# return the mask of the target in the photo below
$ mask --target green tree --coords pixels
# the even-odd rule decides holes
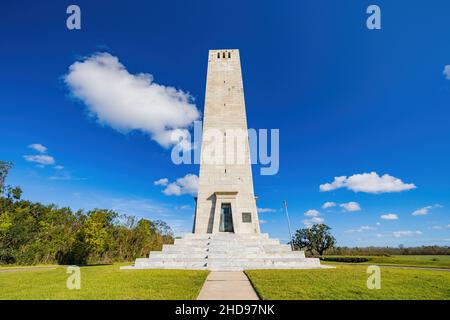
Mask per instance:
[[[165,222],[161,220],[157,220],[153,222],[158,232],[164,239],[164,240],[169,242],[174,240],[173,239],[174,235],[172,230],[169,225]]]
[[[13,187],[6,184],[6,179],[11,168],[13,168],[13,162],[0,161],[0,214],[10,209],[14,202],[20,200],[22,193],[21,187]]]
[[[13,168],[13,164],[12,162],[0,160],[0,195],[2,195],[6,186],[5,183],[6,179],[10,169]]]
[[[314,255],[316,253],[320,256],[322,256],[326,250],[333,248],[336,242],[330,231],[331,229],[330,227],[324,224],[316,224],[311,227],[297,230],[294,237],[292,242],[294,246],[301,249],[305,249],[309,252]]]
[[[111,210],[99,209],[95,209],[88,212],[85,220],[83,224],[83,230],[82,230],[84,239],[90,251],[94,254],[101,256],[110,247],[111,243],[111,239],[114,219],[118,216],[117,213]]]

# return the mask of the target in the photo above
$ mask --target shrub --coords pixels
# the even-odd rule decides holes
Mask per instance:
[[[368,258],[360,257],[348,256],[350,257],[321,257],[320,259],[324,261],[345,262],[343,263],[357,263],[368,262],[369,260]]]

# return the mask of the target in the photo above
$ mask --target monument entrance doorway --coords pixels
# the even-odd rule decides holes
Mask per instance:
[[[219,231],[222,232],[234,232],[232,215],[231,204],[232,203],[222,203],[221,207],[220,222],[220,226]]]

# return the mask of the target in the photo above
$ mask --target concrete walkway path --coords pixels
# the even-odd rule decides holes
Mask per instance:
[[[208,276],[196,300],[259,300],[259,298],[246,275],[240,271],[236,272],[220,271],[212,271]]]

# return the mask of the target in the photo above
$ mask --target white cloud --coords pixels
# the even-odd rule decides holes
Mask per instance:
[[[387,174],[380,176],[375,172],[370,173],[356,174],[348,177],[346,176],[335,177],[333,182],[323,184],[319,187],[321,192],[326,192],[342,188],[346,188],[355,192],[363,192],[376,194],[380,193],[399,192],[417,188],[413,183],[405,183],[401,180]]]
[[[420,235],[423,233],[420,231],[411,231],[407,230],[409,231],[395,231],[391,234],[395,237],[398,238],[406,236]]]
[[[444,68],[443,74],[446,76],[446,79],[450,80],[450,65],[446,65]]]
[[[176,209],[183,210],[190,210],[193,208],[189,205],[181,205],[183,206],[176,207]]]
[[[337,204],[334,202],[325,202],[322,206],[323,209],[332,208],[330,207],[335,207]]]
[[[412,213],[413,216],[421,216],[430,214],[430,210],[434,208],[440,208],[443,206],[439,204],[434,204],[436,205],[432,205],[428,206],[418,209],[413,212]]]
[[[360,211],[361,209],[359,203],[355,202],[351,202],[339,204],[335,202],[325,202],[322,206],[323,209],[331,208],[334,207],[339,206],[345,210],[348,211]]]
[[[161,85],[155,82],[152,75],[143,73],[135,74],[129,73],[123,64],[119,62],[118,58],[108,53],[95,53],[81,61],[75,62],[70,67],[64,79],[72,94],[84,102],[90,112],[100,123],[108,125],[120,132],[126,133],[136,129],[146,133],[163,147],[167,148],[177,143],[172,138],[172,134],[178,137],[187,135],[189,126],[201,115],[196,107],[190,94],[172,87]]]
[[[379,226],[382,224],[379,222],[377,222],[376,225]]]
[[[47,147],[38,143],[28,145],[29,148],[42,154],[35,155],[25,155],[23,156],[26,161],[31,162],[37,163],[37,167],[42,168],[48,165],[53,165],[54,170],[60,171],[64,169],[64,166],[60,165],[56,165],[56,161],[55,161],[54,157],[43,153],[46,153],[48,149]],[[49,177],[49,179],[54,180],[71,180],[71,178],[67,178],[71,175],[67,174],[63,176],[58,174],[57,176]]]
[[[361,226],[360,228],[347,230],[344,232],[348,233],[352,233],[356,232],[360,233],[366,231],[376,230],[376,228],[375,227],[367,226]]]
[[[28,145],[28,147],[36,151],[41,153],[45,153],[46,152],[48,148],[41,144],[37,143],[36,144],[32,144]]]
[[[420,209],[415,210],[412,214],[414,216],[426,215],[429,214],[429,210],[433,207],[431,206],[426,206],[428,207],[424,207]]]
[[[262,224],[266,224],[267,222],[267,220],[259,220],[259,223]]]
[[[347,211],[351,212],[360,211],[361,209],[359,203],[355,202],[349,202],[347,203],[343,203],[339,205],[339,206],[343,208]]]
[[[154,185],[158,185],[165,186],[168,184],[168,179],[166,178],[162,178],[156,181],[154,181]]]
[[[174,182],[167,184],[166,188],[162,191],[166,195],[173,195],[178,196],[186,194],[190,194],[191,195],[196,196],[198,191],[198,176],[191,174],[187,174],[185,177],[179,178]]]
[[[53,157],[48,155],[24,155],[25,160],[29,162],[32,162],[37,163],[41,165],[51,165],[55,163],[55,161]]]
[[[309,209],[311,210],[307,210],[304,214],[306,216],[312,217],[316,217],[320,215],[319,211],[318,211],[314,209]]]
[[[367,226],[363,226],[358,229],[364,231],[370,230],[374,230],[376,229],[375,227]]]
[[[380,216],[381,219],[388,220],[396,220],[398,219],[398,215],[397,214],[389,213],[390,214],[385,214]]]
[[[319,186],[320,191],[322,192],[326,192],[331,191],[336,189],[341,188],[346,186],[346,182],[347,178],[346,176],[342,176],[338,177],[335,177],[333,182],[331,183],[326,183]]]
[[[274,212],[278,211],[276,209],[268,208],[257,208],[258,212],[261,213],[267,213]]]
[[[310,219],[303,220],[304,225],[308,228],[312,227],[312,225],[316,224],[320,224],[324,222],[324,219],[320,217],[313,217]]]
[[[66,174],[51,176],[47,179],[52,180],[69,181],[78,181],[87,180],[87,178],[82,178],[72,177],[72,175],[65,173]]]

